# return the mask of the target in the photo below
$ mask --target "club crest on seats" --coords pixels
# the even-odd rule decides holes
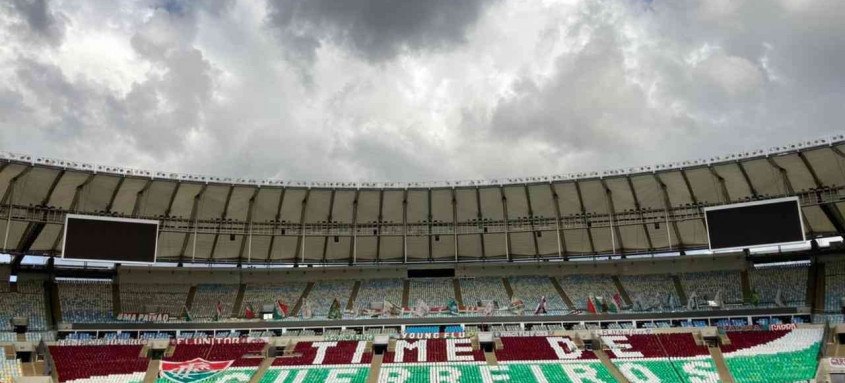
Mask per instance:
[[[226,361],[209,361],[199,358],[188,361],[180,362],[161,361],[161,377],[165,378],[175,383],[189,383],[196,382],[213,377],[221,373],[231,366],[234,360]]]

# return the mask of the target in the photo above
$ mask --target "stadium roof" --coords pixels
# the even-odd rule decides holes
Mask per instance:
[[[845,135],[709,159],[611,171],[500,180],[423,183],[329,183],[244,180],[149,171],[86,164],[0,152],[0,244],[7,253],[57,255],[61,250],[63,216],[66,212],[161,219],[158,260],[207,262],[300,263],[439,262],[563,258],[599,254],[624,255],[705,248],[707,241],[701,206],[793,195],[800,196],[808,237],[840,235],[845,231],[843,190],[845,186]]]

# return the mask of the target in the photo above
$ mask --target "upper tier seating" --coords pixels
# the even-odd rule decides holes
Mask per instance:
[[[9,321],[12,317],[24,316],[29,318],[29,329],[34,330],[47,330],[46,315],[46,308],[44,298],[43,281],[20,281],[16,285],[17,292],[12,292],[10,287],[6,285],[7,290],[4,292],[0,292],[0,330],[11,331],[12,327]]]
[[[830,262],[825,264],[825,311],[839,313],[841,312],[841,298],[845,296],[845,261],[839,261],[837,262]]]
[[[22,371],[21,362],[18,358],[14,360],[0,360],[0,382],[7,383],[12,382],[14,378],[23,375]]]
[[[336,298],[339,303],[341,311],[345,310],[354,286],[354,281],[343,280],[337,281],[320,281],[315,284],[308,296],[308,301],[313,311],[314,317],[327,317],[329,313],[331,305]]]
[[[788,306],[802,307],[806,305],[808,270],[808,266],[781,266],[777,267],[771,267],[749,270],[749,278],[752,290],[758,291],[761,306],[774,306],[777,292],[780,288],[783,302]]]
[[[509,307],[510,301],[501,278],[491,277],[482,277],[480,278],[469,278],[459,279],[460,283],[462,299],[465,306],[482,306],[485,301],[493,301],[497,303],[499,307]],[[446,304],[444,303],[434,302],[428,304]]]
[[[242,308],[251,303],[257,311],[264,305],[273,305],[280,299],[292,309],[303,293],[307,285],[305,282],[285,282],[287,283],[269,284],[248,284],[245,289]]]
[[[450,299],[455,299],[455,295],[453,279],[449,278],[427,278],[423,279],[413,279],[409,280],[409,306],[415,306],[420,299],[430,306],[444,306],[448,303]]]
[[[79,379],[85,379],[93,377],[104,377],[112,375],[122,375],[118,377],[108,377],[108,382],[124,382],[132,380],[128,375],[135,373],[142,373],[147,370],[149,359],[139,357],[143,346],[139,345],[98,345],[96,346],[50,346],[49,351],[55,366],[59,382],[64,382]]]
[[[540,301],[543,296],[546,296],[547,308],[548,313],[560,313],[567,309],[566,305],[555,288],[552,284],[549,277],[533,276],[523,276],[519,277],[510,277],[509,280],[513,293],[513,299],[519,299],[523,301],[526,308],[526,312],[532,311]]]
[[[706,300],[713,300],[719,291],[721,294],[722,301],[726,303],[741,303],[743,299],[741,276],[738,271],[717,271],[713,272],[682,273],[679,277],[687,297],[690,297],[693,293],[697,293],[699,304],[705,304]]]
[[[173,318],[177,317],[181,314],[186,303],[190,286],[185,284],[142,284],[120,283],[120,290],[121,308],[124,313],[167,313]]]
[[[586,310],[587,306],[587,301],[590,296],[601,296],[610,299],[619,292],[610,275],[567,275],[558,279],[561,287],[569,297],[573,304],[577,309]]]
[[[785,382],[808,381],[815,377],[823,332],[821,327],[815,328],[801,328],[789,331],[771,331],[731,332],[727,334],[732,344],[721,346],[727,366],[737,382]]]
[[[59,281],[58,287],[62,316],[62,320],[69,323],[98,322],[107,322],[113,319],[112,286],[111,282],[85,281]]]
[[[620,281],[629,295],[634,305],[633,310],[639,310],[637,303],[639,300],[642,310],[655,310],[666,311],[674,309],[679,309],[681,305],[672,278],[666,274],[654,274],[652,275],[625,275],[620,277]]]
[[[381,304],[385,299],[395,305],[401,305],[403,290],[403,280],[399,279],[377,279],[375,280],[366,280],[361,282],[356,297],[354,305],[355,308],[367,308],[373,302]]]
[[[191,313],[194,319],[207,319],[216,317],[217,305],[219,301],[222,305],[221,318],[230,318],[238,291],[239,286],[235,284],[202,284],[197,286],[195,294],[192,302]]]

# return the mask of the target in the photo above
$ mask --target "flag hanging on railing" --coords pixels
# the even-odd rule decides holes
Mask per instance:
[[[217,321],[219,321],[222,317],[223,310],[223,306],[222,301],[220,301],[218,300],[215,311],[215,316],[214,320]]]
[[[538,304],[535,309],[534,314],[537,315],[542,314],[546,314],[547,312],[547,307],[546,297],[542,296],[539,303]]]
[[[255,312],[253,307],[251,303],[248,303],[245,309],[244,317],[247,319],[254,319],[255,317]]]
[[[587,299],[587,311],[594,314],[597,313],[596,306],[594,299],[594,298],[591,294]]]

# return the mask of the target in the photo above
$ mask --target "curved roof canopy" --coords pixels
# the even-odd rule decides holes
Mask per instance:
[[[244,180],[157,172],[85,164],[0,152],[0,247],[13,254],[57,255],[60,251],[65,212],[158,219],[162,221],[158,253],[160,261],[266,263],[338,263],[467,261],[563,258],[601,254],[626,255],[651,252],[687,250],[707,247],[707,238],[700,207],[790,195],[800,196],[808,238],[844,233],[845,183],[845,135],[832,138],[702,160],[595,173],[499,180],[426,183],[322,183]]]

